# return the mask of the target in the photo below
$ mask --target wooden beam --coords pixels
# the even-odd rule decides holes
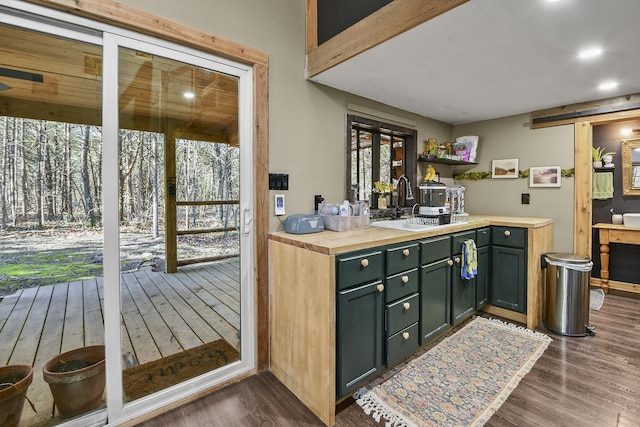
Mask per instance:
[[[591,153],[592,143],[592,125],[587,121],[575,123],[574,144],[574,166],[575,170],[574,189],[574,199],[575,203],[574,216],[574,231],[573,235],[574,241],[573,245],[575,254],[591,256],[592,234],[592,161]]]
[[[253,66],[254,89],[254,135],[253,158],[254,174],[253,178],[254,196],[254,205],[253,220],[255,237],[254,270],[256,286],[255,291],[255,305],[256,309],[255,322],[257,333],[258,346],[257,351],[257,365],[258,371],[266,371],[269,367],[269,288],[268,241],[267,237],[269,232],[269,210],[270,194],[268,186],[269,158],[269,149],[268,144],[269,134],[268,130],[269,116],[268,89],[268,67],[263,64],[257,64]]]
[[[306,52],[308,52],[312,49],[318,46],[317,37],[317,0],[307,0],[306,19]]]
[[[319,46],[311,48],[307,53],[307,60],[306,77],[310,78],[394,37],[460,5],[465,3],[469,0],[395,0],[380,9]],[[308,8],[315,6],[315,0],[307,0],[307,50],[314,40],[317,46],[317,28],[313,25],[309,25],[312,18],[317,22],[317,15],[315,19],[310,14],[317,14],[317,6],[312,10]],[[308,33],[316,29],[315,36]]]
[[[622,120],[638,116],[640,108],[640,94],[633,94],[624,96],[585,102],[535,111],[531,112],[531,128],[534,129],[575,123],[588,121],[592,123]]]

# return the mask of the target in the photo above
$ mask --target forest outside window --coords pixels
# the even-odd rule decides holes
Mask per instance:
[[[416,146],[417,132],[414,130],[353,115],[347,115],[347,168],[348,172],[346,193],[347,199],[369,201],[373,198],[372,192],[377,181],[383,184],[390,184],[393,189],[394,199],[389,201],[392,205],[398,206],[397,192],[398,180],[404,175],[414,188],[416,180]]]

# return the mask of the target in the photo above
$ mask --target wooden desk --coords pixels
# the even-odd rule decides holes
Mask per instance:
[[[604,223],[598,223],[592,227],[599,229],[600,253],[601,271],[600,269],[601,286],[605,293],[608,293],[609,285],[609,243],[619,243],[636,245],[640,245],[640,228],[628,228],[623,225],[619,225]]]

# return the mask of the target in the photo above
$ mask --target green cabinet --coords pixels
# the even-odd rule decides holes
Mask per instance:
[[[374,250],[348,254],[337,257],[337,288],[336,373],[336,394],[338,398],[351,392],[379,375],[384,368],[383,353],[384,325],[384,306],[383,261],[382,251]]]
[[[476,277],[476,292],[475,309],[478,311],[482,309],[485,305],[489,303],[489,289],[490,267],[491,267],[490,260],[490,246],[482,246],[477,248],[477,255],[478,273]]]
[[[476,310],[476,281],[475,277],[471,279],[462,279],[462,247],[465,241],[472,240],[475,242],[476,236],[475,230],[452,234],[451,235],[453,264],[451,274],[451,318],[451,322],[454,326],[460,323],[472,315]]]
[[[475,306],[476,310],[481,310],[485,305],[489,303],[489,296],[490,262],[490,240],[491,238],[490,227],[480,229],[476,230],[477,259],[478,269],[478,273],[476,277],[476,302]]]
[[[386,297],[385,316],[386,320],[385,329],[385,361],[387,367],[391,367],[419,348],[419,341],[418,324],[419,318],[418,269],[420,250],[418,242],[413,241],[401,244],[389,246],[385,250],[385,291]]]
[[[424,344],[436,337],[451,327],[451,266],[453,262],[451,258],[451,240],[450,235],[435,237],[421,241],[420,264],[420,345]]]
[[[527,296],[527,229],[498,226],[492,226],[492,233],[491,268],[492,277],[490,285],[490,303],[495,306],[521,313],[526,314]]]

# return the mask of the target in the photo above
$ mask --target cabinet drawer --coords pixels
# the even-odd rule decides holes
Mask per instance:
[[[505,246],[516,248],[526,248],[526,229],[522,228],[495,226],[492,229],[492,245]]]
[[[418,267],[419,263],[419,247],[418,243],[411,243],[393,247],[386,250],[386,257],[387,275],[395,274],[407,270]]]
[[[490,230],[489,226],[485,228],[477,229],[476,232],[476,243],[477,247],[489,246],[491,238]]]
[[[383,278],[383,260],[382,251],[371,251],[352,255],[343,255],[337,258],[337,286],[338,290],[342,290],[354,285]]]
[[[451,256],[451,250],[450,237],[448,236],[441,236],[428,239],[421,242],[421,257],[420,264],[422,265],[429,264],[434,262]]]
[[[475,241],[476,237],[476,232],[475,230],[469,231],[458,233],[452,234],[452,254],[458,254],[462,252],[462,243],[467,240],[471,239]]]
[[[386,289],[386,303],[391,302],[397,299],[402,298],[413,293],[418,292],[418,271],[416,267],[414,269],[397,274],[393,276],[387,277],[385,289]]]
[[[418,323],[415,323],[393,335],[388,338],[386,343],[387,353],[387,367],[389,368],[395,365],[407,356],[411,354],[419,348],[419,334]]]
[[[417,293],[408,297],[387,305],[387,335],[390,336],[405,328],[419,320],[419,296]]]

